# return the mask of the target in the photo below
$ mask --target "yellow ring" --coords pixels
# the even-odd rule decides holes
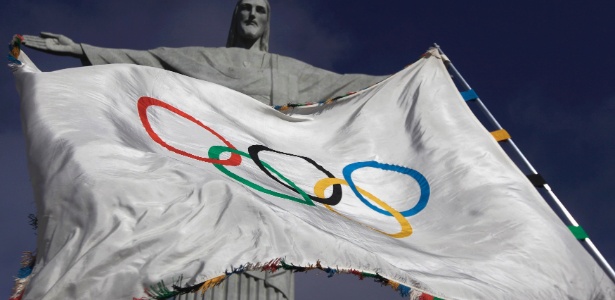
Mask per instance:
[[[399,212],[387,204],[370,193],[358,187],[357,186],[357,191],[390,213],[401,225],[401,232],[393,234],[387,233],[347,217],[336,211],[329,205],[323,205],[329,210],[341,216],[350,220],[364,225],[378,232],[396,238],[402,238],[410,236],[413,232],[413,230],[408,220]],[[314,187],[314,192],[317,197],[321,198],[325,198],[325,190],[330,186],[336,184],[341,184],[348,185],[347,181],[339,178],[324,178],[319,180]]]

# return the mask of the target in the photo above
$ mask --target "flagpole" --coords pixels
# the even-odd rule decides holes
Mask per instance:
[[[586,236],[578,239],[587,246],[599,264],[615,284],[615,272],[591,240]],[[580,228],[579,224],[576,221],[560,200],[554,193],[549,185],[545,181],[542,185],[548,193],[557,206],[566,217],[569,223],[576,228]],[[457,78],[462,86],[466,91],[472,91],[471,87],[444,53],[438,44],[434,43],[435,46],[443,57],[445,64],[452,73],[453,77]],[[473,99],[477,103],[479,108],[486,116],[491,124],[499,130],[503,128],[497,121],[478,96]],[[533,175],[539,175],[535,169],[512,140],[512,138],[506,139],[522,160],[525,166],[531,171]]]

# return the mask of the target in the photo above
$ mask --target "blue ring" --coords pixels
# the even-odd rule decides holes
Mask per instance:
[[[366,167],[370,167],[390,171],[392,171],[407,175],[416,180],[419,185],[421,193],[419,200],[415,206],[407,210],[400,213],[405,217],[413,216],[423,210],[426,206],[428,202],[430,194],[430,188],[427,179],[422,174],[415,170],[400,166],[381,163],[374,161],[367,161],[363,162],[358,162],[347,165],[342,171],[343,175],[349,186],[358,198],[366,205],[373,210],[380,213],[389,216],[393,216],[388,212],[372,204],[359,193],[351,177],[351,174],[358,169]]]

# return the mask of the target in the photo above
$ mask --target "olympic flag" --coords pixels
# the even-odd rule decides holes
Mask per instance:
[[[25,299],[124,299],[134,297],[160,297],[206,288],[221,281],[229,273],[252,269],[319,268],[331,273],[346,272],[377,279],[394,287],[404,295],[456,299],[615,299],[614,286],[468,109],[455,88],[440,58],[433,53],[382,82],[352,95],[320,105],[297,107],[281,113],[251,98],[220,86],[158,69],[129,65],[110,65],[41,72],[22,55],[24,64],[12,63],[22,100],[23,122],[27,138],[31,175],[37,202],[39,225],[36,264],[25,294]]]

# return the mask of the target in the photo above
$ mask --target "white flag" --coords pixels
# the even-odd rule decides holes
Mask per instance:
[[[139,297],[161,297],[212,286],[230,273],[251,269],[320,268],[330,273],[345,272],[378,279],[406,295],[450,299],[615,299],[615,287],[463,102],[439,57],[424,58],[381,83],[350,96],[323,105],[302,107],[279,112],[249,97],[223,87],[162,70],[131,65],[110,65],[69,69],[48,73],[38,72],[30,62],[14,68],[20,94],[39,224],[37,258],[25,299],[127,299]]]

